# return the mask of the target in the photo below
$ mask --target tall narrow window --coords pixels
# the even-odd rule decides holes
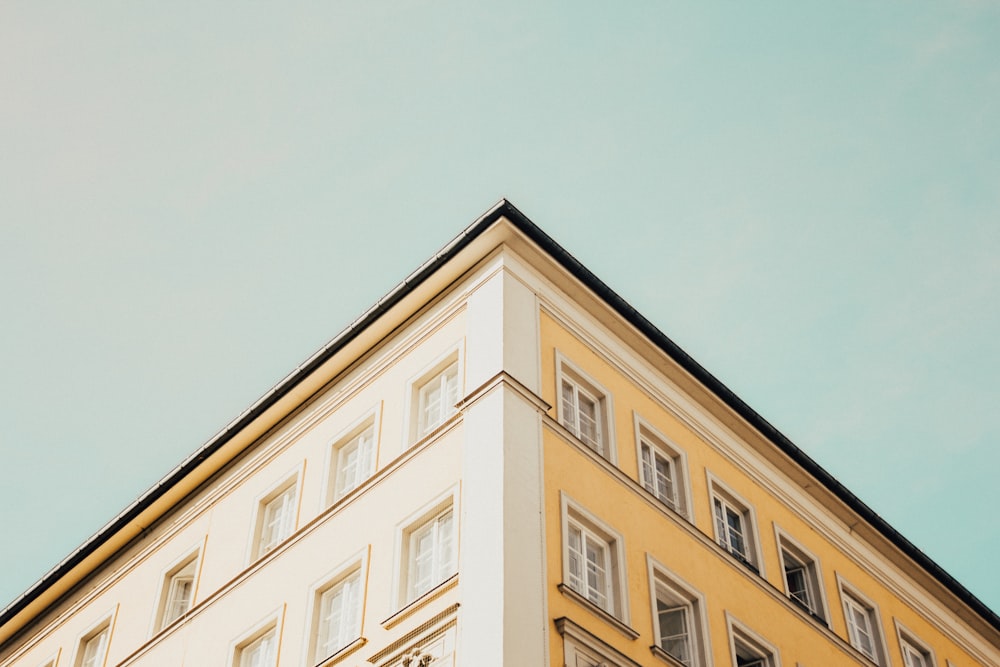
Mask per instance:
[[[677,447],[636,414],[635,419],[636,438],[639,460],[639,480],[643,487],[671,509],[687,517],[689,504],[688,494],[689,486],[688,481],[686,457],[683,451]]]
[[[823,598],[821,580],[816,558],[776,526],[775,529],[778,543],[786,594],[794,602],[806,610],[814,617],[826,623],[825,602]]]
[[[641,445],[641,452],[643,475],[643,483],[645,488],[670,507],[676,510],[678,506],[677,491],[675,483],[676,474],[673,459],[663,456],[644,440]]]
[[[269,502],[264,507],[263,524],[259,546],[259,556],[268,553],[292,532],[294,521],[294,510],[295,488],[291,487]]]
[[[421,438],[431,432],[446,420],[455,410],[455,405],[458,401],[458,363],[453,363],[443,371],[421,384],[417,392],[418,420],[417,437]]]
[[[277,490],[264,497],[258,505],[256,524],[253,543],[253,558],[259,558],[270,552],[291,535],[295,528],[297,497],[297,484],[294,477]]]
[[[650,649],[661,658],[665,655],[680,664],[689,667],[700,667],[706,663],[705,629],[703,615],[703,596],[650,558],[649,563],[653,593],[656,645]]]
[[[315,660],[321,660],[336,653],[356,639],[360,638],[362,601],[361,590],[361,571],[356,571],[320,594],[319,601],[319,612],[315,656]]]
[[[236,667],[274,667],[276,663],[276,632],[272,629],[259,637],[249,642],[238,649]]]
[[[450,507],[409,533],[408,558],[408,591],[407,600],[414,600],[446,579],[456,570],[456,555],[453,512]]]
[[[753,512],[750,506],[733,492],[722,484],[709,473],[709,483],[712,499],[715,533],[719,545],[754,572],[760,573],[760,557]]]
[[[103,667],[107,650],[107,646],[109,633],[109,628],[106,626],[86,637],[81,641],[77,661],[77,667]]]
[[[331,454],[331,482],[328,487],[328,502],[335,502],[359,486],[374,473],[375,429],[373,420],[369,419],[367,424],[358,430],[353,431],[333,444]]]
[[[165,579],[163,592],[161,618],[158,629],[163,629],[187,613],[193,603],[196,566],[197,562],[195,558],[191,558],[186,563],[169,573]]]
[[[848,632],[848,638],[852,646],[875,663],[881,665],[887,665],[883,636],[881,632],[878,613],[875,604],[864,598],[853,586],[849,588],[838,575],[838,579]]]
[[[562,425],[588,447],[609,460],[613,460],[613,449],[611,445],[610,411],[608,393],[566,360],[558,356],[557,380],[559,396],[558,407],[559,420]]]
[[[609,610],[612,579],[609,575],[609,547],[606,541],[587,530],[582,526],[571,522],[568,528],[568,545],[567,549],[569,578],[568,582],[570,587],[603,609]]]
[[[732,653],[733,663],[736,667],[777,667],[779,661],[777,648],[727,614],[727,622],[730,634],[730,645]]]
[[[875,662],[876,658],[876,650],[871,611],[856,600],[848,596],[844,600],[851,644]]]
[[[563,424],[587,445],[599,453],[603,453],[603,431],[600,415],[600,399],[589,392],[583,387],[568,380],[563,380],[562,387]]]
[[[897,619],[896,624],[897,634],[903,658],[904,667],[936,667],[936,662],[932,650],[909,631],[905,628],[901,626]]]
[[[623,538],[611,528],[562,495],[563,540],[563,582],[560,586],[560,590],[571,597],[581,598],[620,620],[628,623],[625,586]]]

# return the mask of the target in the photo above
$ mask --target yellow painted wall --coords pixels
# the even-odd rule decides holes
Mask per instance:
[[[934,651],[938,667],[945,667],[946,658],[958,666],[978,663],[938,628],[909,607],[836,546],[810,527],[795,511],[758,484],[714,446],[703,440],[605,358],[544,310],[540,314],[542,398],[556,406],[556,350],[611,393],[617,467],[634,481],[639,479],[633,410],[687,452],[695,526],[712,540],[713,529],[706,469],[754,506],[766,582],[726,554],[686,533],[633,484],[621,481],[588,455],[583,445],[561,435],[558,427],[544,429],[544,468],[549,612],[552,619],[567,616],[642,665],[658,662],[648,649],[655,641],[646,553],[653,556],[705,596],[714,664],[719,667],[731,665],[725,611],[779,648],[782,665],[857,665],[858,658],[787,604],[761,588],[761,584],[783,594],[784,587],[773,523],[818,557],[833,632],[846,640],[847,632],[835,571],[878,605],[890,664],[903,665],[894,617]],[[561,593],[557,587],[563,580],[560,491],[569,495],[574,501],[625,537],[629,625],[641,635],[633,641],[581,604]],[[562,638],[553,630],[551,646],[552,665],[563,665]],[[780,471],[765,463],[770,475],[784,479]],[[553,423],[558,416],[555,406],[549,411]]]

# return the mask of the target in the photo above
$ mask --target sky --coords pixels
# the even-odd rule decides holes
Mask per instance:
[[[493,204],[505,196],[729,387],[995,611],[999,610],[1000,398],[1000,4],[990,1],[789,3],[573,2],[259,2],[81,3],[12,1],[0,4],[0,520],[0,608],[13,599]]]

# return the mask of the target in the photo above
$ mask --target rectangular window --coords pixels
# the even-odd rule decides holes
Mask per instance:
[[[292,484],[263,500],[260,504],[258,511],[257,538],[255,542],[254,558],[258,558],[266,555],[293,533],[295,525],[296,505],[296,484]]]
[[[709,487],[711,491],[715,533],[718,544],[724,549],[754,572],[760,573],[760,556],[753,511],[751,506],[709,473]]]
[[[186,614],[193,604],[195,576],[197,562],[196,558],[192,558],[167,574],[161,594],[162,598],[162,605],[160,622],[157,628],[162,630]]]
[[[806,610],[814,617],[826,623],[825,601],[822,592],[821,580],[816,558],[775,525],[776,534],[783,573],[786,593],[791,600]]]
[[[844,601],[851,644],[869,658],[876,662],[877,658],[871,610],[849,596],[845,596]]]
[[[661,659],[665,656],[686,667],[700,667],[707,664],[706,630],[703,612],[704,599],[702,595],[667,570],[664,566],[647,556],[650,573],[650,582],[653,598],[654,628],[656,643],[650,650]]]
[[[375,432],[374,417],[369,417],[359,428],[353,429],[346,435],[333,443],[330,455],[330,478],[327,501],[332,504],[359,486],[374,474],[375,444]]]
[[[887,665],[884,639],[880,627],[879,615],[875,604],[860,594],[854,587],[848,586],[844,580],[838,575],[838,580],[848,633],[848,638],[851,645],[869,659],[879,665]]]
[[[671,509],[687,517],[690,503],[688,496],[689,489],[686,457],[683,451],[677,447],[636,414],[635,419],[636,440],[639,458],[639,480],[643,487]]]
[[[417,393],[417,412],[418,416],[417,439],[422,438],[446,421],[449,416],[455,412],[455,406],[459,398],[458,371],[458,362],[449,366],[440,373],[420,384]]]
[[[557,354],[558,412],[560,423],[585,445],[605,458],[613,461],[613,450],[611,436],[609,394],[563,357]]]
[[[922,642],[912,633],[902,626],[898,621],[895,621],[901,652],[903,657],[904,667],[936,667],[936,662],[932,651],[929,646]]]
[[[109,630],[108,626],[101,629],[85,638],[81,641],[77,663],[77,667],[103,667],[107,649]]]
[[[624,544],[621,536],[595,517],[570,501],[567,496],[563,495],[563,578],[566,588],[621,621],[627,623],[627,606],[625,602],[624,562]]]
[[[455,571],[456,565],[453,512],[450,507],[429,521],[412,531],[409,536],[408,600],[413,600],[427,592],[446,579]]]
[[[318,629],[315,650],[315,659],[321,660],[334,654],[360,637],[362,600],[360,571],[356,571],[320,594],[319,601]]]
[[[737,667],[776,667],[780,664],[778,654],[778,649],[741,623],[737,621],[727,612],[726,616],[729,629],[730,642],[733,664]]]
[[[276,634],[273,629],[240,647],[237,651],[237,658],[236,667],[275,667],[276,661]]]
[[[608,610],[612,594],[611,586],[612,580],[608,571],[610,561],[609,546],[603,539],[591,533],[578,524],[571,523],[568,529],[568,582],[570,587],[603,609]]]

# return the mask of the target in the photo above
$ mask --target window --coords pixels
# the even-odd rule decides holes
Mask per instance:
[[[276,663],[276,631],[272,629],[264,634],[244,644],[237,649],[235,667],[274,667]]]
[[[618,651],[608,643],[593,634],[567,617],[561,617],[554,620],[557,631],[562,635],[565,658],[564,663],[566,667],[638,667],[638,663]]]
[[[396,531],[396,565],[393,586],[396,595],[397,611],[435,589],[453,577],[458,571],[459,526],[458,522],[457,487],[453,487],[445,493],[429,502],[398,524]]]
[[[687,516],[690,502],[687,496],[688,491],[686,458],[683,451],[671,445],[667,439],[636,415],[635,424],[640,465],[639,472],[640,483],[663,503],[680,514]]]
[[[162,630],[181,617],[192,607],[194,597],[195,579],[197,562],[196,557],[191,557],[177,567],[171,569],[164,578],[159,611],[160,619],[156,630]]]
[[[775,530],[778,543],[786,594],[794,602],[801,606],[813,616],[826,623],[825,601],[823,595],[817,559],[794,541],[776,526]]]
[[[904,667],[935,667],[936,663],[931,649],[918,639],[897,621],[895,621],[900,647],[903,657]]]
[[[105,662],[109,633],[109,626],[105,625],[99,629],[87,635],[81,640],[76,663],[76,667],[102,667]]]
[[[848,633],[851,645],[876,664],[883,665],[887,664],[883,638],[881,633],[877,609],[873,603],[866,599],[855,589],[847,585],[838,575],[838,579]]]
[[[346,436],[339,439],[332,446],[330,460],[330,483],[327,501],[332,504],[359,486],[373,474],[375,458],[375,434],[374,417],[369,417],[357,428],[350,430]]]
[[[656,645],[651,648],[654,654],[662,658],[666,656],[673,661],[687,667],[699,667],[705,664],[707,652],[704,611],[704,597],[650,557],[647,557],[649,562],[653,600],[654,626]]]
[[[619,620],[625,621],[624,584],[623,565],[624,561],[623,540],[619,535],[581,508],[571,504],[564,494],[563,500],[564,552],[564,582],[570,590]]]
[[[409,566],[408,579],[409,585],[408,600],[415,599],[446,579],[454,572],[456,565],[453,512],[450,507],[412,532],[409,537]]]
[[[455,410],[455,406],[459,397],[458,374],[458,365],[457,360],[432,377],[421,383],[417,390],[417,439],[424,437],[444,422]]]
[[[318,603],[317,633],[314,657],[317,661],[333,655],[361,636],[362,583],[360,570],[356,570],[320,593]]]
[[[561,356],[557,354],[559,395],[558,407],[560,423],[583,443],[603,457],[613,460],[613,449],[611,445],[610,411],[608,393],[587,377]]]
[[[259,558],[270,552],[294,532],[296,511],[296,493],[297,487],[294,477],[291,482],[264,498],[259,504],[255,539],[253,553],[254,558]]]
[[[709,473],[709,487],[711,492],[715,532],[718,544],[755,573],[760,573],[761,563],[756,534],[754,514],[751,506]]]
[[[729,629],[731,653],[734,667],[780,667],[780,661],[777,648],[752,631],[727,613],[726,614]]]

